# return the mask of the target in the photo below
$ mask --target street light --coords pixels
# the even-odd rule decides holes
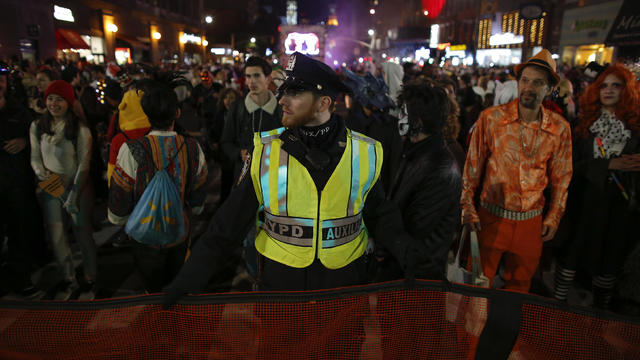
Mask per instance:
[[[368,35],[371,36],[373,36],[375,33],[374,29],[369,29],[368,31]]]
[[[427,16],[428,16],[429,13],[428,10],[424,10],[424,15]]]
[[[208,40],[203,40],[202,42],[202,46],[206,46],[204,47],[208,46],[209,43]]]
[[[158,40],[161,39],[161,33],[160,33],[156,31],[152,33],[152,35],[154,39]]]
[[[118,27],[115,24],[111,23],[107,25],[107,30],[114,33],[118,31]]]
[[[209,15],[208,14],[205,18],[205,22],[208,24],[211,24],[213,21],[213,17]]]
[[[373,8],[372,7],[369,11],[371,15],[374,15],[376,12],[377,11]]]
[[[250,40],[251,43],[255,43],[256,42],[256,38],[255,37],[251,37]]]

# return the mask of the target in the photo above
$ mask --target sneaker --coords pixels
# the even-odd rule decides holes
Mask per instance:
[[[57,293],[54,299],[56,300],[65,301],[70,299],[74,292],[78,289],[78,285],[77,282],[73,281],[74,282],[65,282],[61,288]]]
[[[20,295],[26,300],[40,300],[45,294],[46,293],[32,285],[30,285],[20,291]]]

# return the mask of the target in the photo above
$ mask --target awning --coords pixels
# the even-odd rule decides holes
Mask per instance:
[[[607,37],[606,44],[615,46],[624,45],[636,45],[640,44],[640,2],[637,0],[625,0],[623,5],[619,12]]]
[[[84,40],[76,31],[68,29],[62,29],[60,28],[55,30],[55,33],[57,45],[57,49],[90,49],[90,47]]]
[[[138,38],[131,37],[124,35],[118,34],[116,38],[116,42],[123,42],[128,44],[134,48],[137,49],[149,50],[149,45],[142,42],[137,39]],[[129,47],[127,46],[122,46],[125,47]]]

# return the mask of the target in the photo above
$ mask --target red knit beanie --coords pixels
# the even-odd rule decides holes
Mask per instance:
[[[49,84],[45,91],[44,96],[45,101],[50,94],[58,95],[65,99],[70,106],[74,106],[73,105],[75,98],[73,86],[67,82],[63,80],[55,80]]]

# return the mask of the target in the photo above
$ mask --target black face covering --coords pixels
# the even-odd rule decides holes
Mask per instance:
[[[337,120],[332,117],[328,122],[322,125],[310,127],[301,127],[293,129],[292,140],[299,141],[305,151],[305,159],[317,170],[323,170],[330,164],[330,155],[326,152],[332,143],[333,143],[338,132]]]

